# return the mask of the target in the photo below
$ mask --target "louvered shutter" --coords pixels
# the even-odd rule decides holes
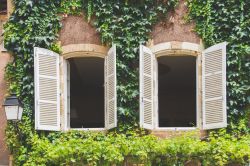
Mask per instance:
[[[227,125],[226,101],[226,42],[224,42],[213,46],[207,49],[202,52],[202,90],[203,124],[203,129],[212,129],[226,127]]]
[[[108,130],[117,126],[117,107],[116,88],[116,47],[117,46],[113,45],[108,52],[108,54],[105,59],[105,83],[106,81],[105,90],[105,99],[106,103],[105,120],[105,125]]]
[[[153,103],[154,99],[153,90],[153,83],[154,77],[153,70],[154,56],[150,49],[146,47],[141,45],[140,48],[140,123],[141,127],[148,129],[153,129]]]
[[[59,80],[59,56],[58,54],[46,49],[34,47],[34,65],[35,87],[35,128],[39,130],[52,130],[56,131],[60,130],[60,103]]]

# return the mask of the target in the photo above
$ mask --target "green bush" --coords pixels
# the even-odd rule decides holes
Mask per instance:
[[[132,136],[127,136],[123,134],[109,133],[110,134],[88,132],[84,133],[76,131],[60,134],[56,139],[50,140],[51,135],[47,137],[38,138],[38,136],[33,137],[32,142],[32,148],[28,155],[28,159],[24,165],[81,165],[85,164],[94,165],[110,165],[115,164],[120,165],[124,164],[124,160],[129,160],[133,163],[139,163],[147,165],[184,165],[184,163],[191,160],[195,161],[199,161],[204,165],[224,165],[232,163],[245,164],[250,160],[250,135],[237,138],[231,136],[225,133],[225,129],[220,132],[211,134],[208,141],[201,141],[196,133],[191,132],[178,137],[166,139],[160,139],[152,135],[140,136],[135,134]]]

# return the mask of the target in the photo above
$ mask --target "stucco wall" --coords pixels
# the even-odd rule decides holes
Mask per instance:
[[[189,23],[185,22],[184,18],[187,14],[188,10],[184,0],[180,0],[179,4],[173,12],[169,13],[169,17],[164,21],[157,23],[153,28],[151,35],[154,44],[158,44],[163,42],[176,41],[188,42],[200,44],[200,39],[194,31],[195,25],[194,23]],[[62,23],[63,27],[60,33],[59,40],[61,41],[61,45],[64,46],[70,44],[94,44],[101,45],[101,39],[100,35],[96,30],[94,26],[87,22],[84,16],[72,16],[70,15],[62,19]]]
[[[0,17],[0,165],[8,165],[8,157],[9,153],[7,147],[5,143],[5,128],[7,123],[6,118],[6,116],[2,105],[4,100],[4,97],[6,93],[6,83],[4,79],[4,70],[7,63],[9,62],[10,58],[9,54],[5,52],[2,52],[2,43],[3,39],[1,35],[2,33],[2,26],[7,17]]]
[[[6,116],[3,108],[2,105],[4,98],[4,97],[6,93],[6,83],[4,79],[4,69],[6,65],[10,59],[10,58],[9,54],[5,53],[0,53],[0,165],[8,164],[8,153],[9,155],[5,142],[5,129],[7,121],[6,120]]]
[[[200,43],[200,39],[194,31],[195,26],[194,23],[186,23],[184,19],[185,15],[187,15],[188,10],[184,0],[180,0],[180,2],[175,11],[171,12],[168,17],[167,20],[157,23],[153,28],[151,35],[154,44],[158,44],[163,42],[178,41],[195,43],[199,44]]]
[[[62,24],[63,26],[60,32],[59,40],[61,41],[61,45],[63,46],[71,44],[94,44],[101,45],[100,35],[97,33],[95,28],[89,23],[85,20],[84,16],[68,16],[62,20]]]

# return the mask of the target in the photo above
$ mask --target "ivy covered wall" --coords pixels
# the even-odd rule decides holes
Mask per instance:
[[[201,37],[194,31],[195,27],[195,24],[194,20],[189,22],[185,21],[188,13],[188,9],[187,2],[184,0],[180,0],[174,11],[170,11],[167,18],[160,21],[155,24],[152,29],[151,35],[151,39],[152,39],[154,44],[159,44],[159,43],[175,41],[186,42],[201,44]]]
[[[146,133],[138,127],[138,72],[139,52],[138,48],[140,43],[144,44],[150,39],[154,24],[156,29],[160,21],[164,26],[164,19],[167,26],[171,21],[169,12],[173,11],[178,4],[178,0],[158,1],[144,0],[140,1],[130,0],[111,1],[101,0],[57,0],[53,1],[47,0],[13,0],[15,9],[6,26],[4,35],[6,47],[12,54],[15,60],[6,67],[6,78],[9,83],[9,92],[16,92],[24,104],[24,114],[21,122],[17,122],[18,128],[13,122],[9,122],[6,132],[8,144],[17,165],[70,165],[86,163],[93,165],[108,165],[116,163],[122,165],[125,159],[130,157],[135,162],[151,165],[172,165],[177,164],[181,165],[190,160],[196,160],[206,165],[222,165],[234,162],[243,164],[248,162],[250,157],[249,140],[249,135],[241,135],[248,133],[249,129],[246,125],[247,112],[245,108],[249,91],[249,81],[248,77],[249,69],[249,17],[249,2],[241,0],[240,9],[237,2],[225,1],[218,3],[212,0],[202,1],[186,1],[190,13],[183,18],[183,26],[188,25],[187,21],[193,19],[197,26],[191,25],[207,46],[223,41],[229,41],[228,70],[228,100],[230,124],[230,135],[223,131],[212,135],[208,142],[200,141],[197,137],[188,135],[180,138],[165,140],[159,140],[152,136],[141,136]],[[60,46],[57,42],[62,25],[61,19],[67,15],[69,19],[73,17],[85,19],[93,24],[100,36],[100,42],[109,46],[114,42],[117,46],[118,105],[119,125],[116,130],[106,135],[102,134],[75,132],[62,133],[58,132],[38,132],[34,130],[34,113],[33,50],[34,46],[47,48],[60,53]],[[199,37],[190,32],[194,41],[198,43]],[[171,29],[171,25],[165,28]],[[152,32],[154,37],[156,33]]]
[[[100,34],[96,31],[96,29],[92,23],[90,23],[86,20],[84,15],[79,16],[71,15],[65,15],[61,22],[62,22],[62,27],[59,34],[59,40],[61,44],[61,46],[64,46],[70,44],[91,44],[102,45],[101,40]]]
[[[219,42],[228,41],[227,50],[227,104],[229,127],[231,130],[238,129],[249,132],[249,129],[246,125],[249,120],[249,109],[247,109],[247,105],[249,105],[250,87],[250,81],[249,77],[250,69],[250,14],[250,2],[242,0],[240,1],[226,1],[222,0],[216,1],[212,0],[204,1],[197,0],[193,1],[188,1],[189,13],[189,17],[197,22],[195,30],[202,39],[207,47]]]
[[[10,62],[11,57],[8,53],[0,51],[0,103],[1,103],[0,106],[0,165],[3,165],[8,164],[8,148],[5,142],[5,129],[7,125],[7,122],[3,106],[1,105],[4,100],[5,95],[7,92],[7,88],[6,83],[4,79],[5,66],[6,66],[8,62]],[[0,40],[0,49],[1,51],[1,38]],[[1,32],[1,27],[0,30]]]

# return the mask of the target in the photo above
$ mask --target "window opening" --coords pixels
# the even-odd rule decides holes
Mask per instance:
[[[96,57],[87,57],[83,58],[75,58],[69,59],[70,69],[70,128],[104,128],[105,123],[104,122],[104,107],[105,109],[104,102],[104,59]]]
[[[0,14],[6,14],[7,12],[7,0],[0,0]]]
[[[163,56],[158,58],[158,90],[159,110],[158,114],[159,124],[158,122],[159,127],[196,127],[196,58],[192,56]]]

